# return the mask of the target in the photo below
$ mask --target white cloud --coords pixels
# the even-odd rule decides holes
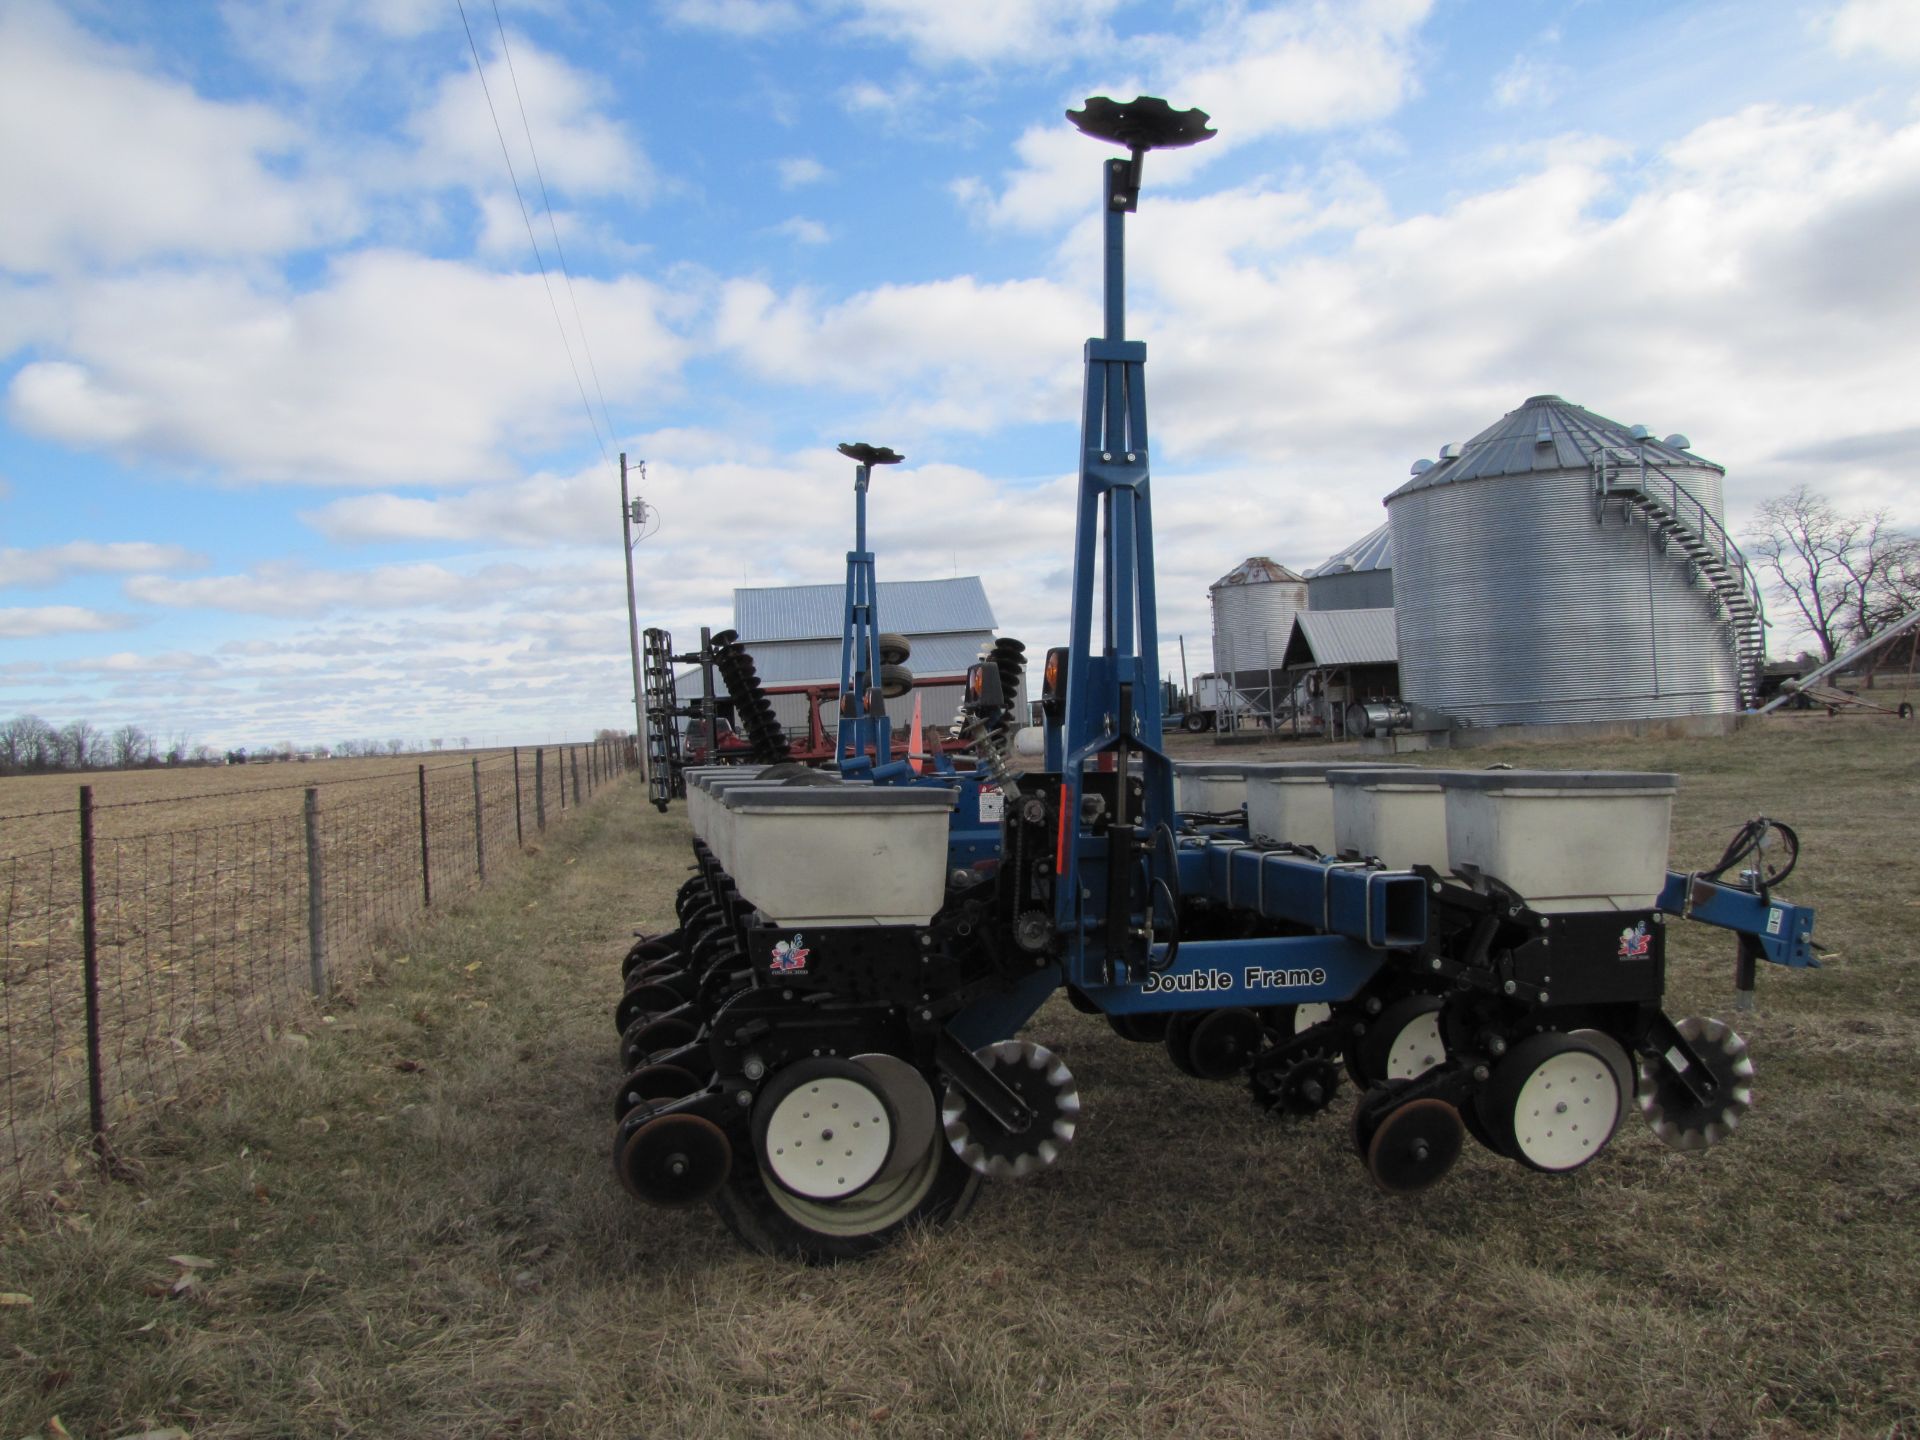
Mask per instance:
[[[800,8],[790,0],[663,0],[662,8],[670,21],[691,28],[714,30],[741,37],[752,37],[787,29],[799,23],[801,16]]]
[[[793,216],[774,227],[775,232],[803,245],[824,245],[830,241],[831,235],[827,227],[820,222],[803,216]]]
[[[817,183],[826,178],[829,173],[824,165],[812,156],[798,156],[781,159],[777,164],[781,188],[791,190]]]
[[[1067,54],[1082,54],[1112,42],[1105,21],[1119,6],[1119,0],[972,0],[962,6],[935,0],[852,0],[843,6],[851,30],[905,46],[920,61],[934,65],[958,63],[976,65],[1017,63],[1054,64]]]
[[[362,75],[372,62],[369,54],[380,42],[414,38],[447,21],[448,9],[440,0],[223,0],[219,11],[239,51],[253,64],[309,88],[338,85]]]
[[[157,576],[134,577],[124,587],[129,600],[170,608],[223,610],[245,614],[311,617],[342,612],[372,612],[487,603],[498,599],[503,590],[521,588],[529,577],[522,567],[497,564],[468,575],[430,562],[398,564],[348,571],[319,570],[284,561],[256,566],[246,573],[180,580]]]
[[[538,217],[540,178],[554,195],[618,195],[630,203],[643,203],[656,187],[652,167],[639,143],[602,110],[612,97],[608,85],[517,35],[510,37],[511,63],[480,35],[486,88],[469,64],[444,74],[430,99],[406,119],[402,128],[416,143],[416,152],[398,166],[398,179],[430,185],[464,185],[484,194],[509,193],[509,180],[501,151],[503,137],[528,205]],[[538,171],[525,136],[530,127],[538,145]]]
[[[1574,74],[1566,66],[1525,53],[1517,55],[1493,82],[1493,103],[1500,108],[1542,108],[1557,99]]]
[[[351,234],[358,220],[345,186],[331,179],[297,174],[307,139],[299,129],[263,105],[205,100],[185,85],[146,74],[129,54],[94,38],[57,11],[31,0],[0,9],[0,257],[0,267],[23,272],[58,272],[91,262],[117,266],[159,255],[242,256],[278,253]]]
[[[385,251],[361,251],[341,258],[319,289],[292,296],[231,274],[152,272],[76,289],[63,355],[25,365],[10,384],[7,407],[15,424],[61,442],[213,467],[252,480],[322,483],[455,483],[507,473],[505,451],[577,442],[586,432],[580,398],[539,276],[490,274],[456,263]],[[601,381],[614,405],[670,395],[684,347],[661,317],[678,303],[645,281],[574,279],[574,292],[600,337],[619,336],[594,351]]]
[[[205,557],[178,545],[143,542],[102,542],[79,541],[35,550],[0,549],[0,588],[47,587],[78,573],[114,574],[198,568],[206,563]]]
[[[0,609],[0,638],[26,638],[125,629],[132,623],[129,617],[70,605]]]
[[[1027,280],[988,284],[965,276],[917,285],[882,286],[823,307],[805,290],[782,296],[761,281],[732,281],[724,285],[713,331],[716,342],[762,377],[789,383],[830,385],[889,397],[896,423],[970,429],[988,428],[1011,418],[1053,418],[1071,411],[1075,389],[1075,354],[1098,315],[1087,301],[1051,281]]]
[[[1844,57],[1870,52],[1904,63],[1920,63],[1920,9],[1909,0],[1847,0],[1829,19],[1829,39],[1834,49]]]
[[[1124,96],[1145,85],[1177,107],[1201,104],[1212,117],[1217,137],[1191,149],[1155,153],[1148,162],[1151,184],[1176,186],[1230,148],[1277,133],[1315,132],[1378,121],[1394,113],[1415,90],[1416,35],[1430,8],[1430,0],[1357,0],[1338,7],[1292,3],[1258,11],[1229,7],[1192,41],[1149,43],[1138,47],[1150,70],[1145,81],[1110,76],[1075,93]],[[1083,212],[1099,179],[1089,142],[1059,122],[1028,129],[1014,145],[1018,162],[996,191],[980,180],[964,181],[955,193],[974,213],[995,224],[1041,230]]]

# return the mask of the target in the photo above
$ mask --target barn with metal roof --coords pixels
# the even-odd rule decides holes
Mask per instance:
[[[1323,735],[1340,739],[1347,731],[1348,706],[1397,700],[1399,688],[1398,653],[1393,609],[1389,608],[1307,610],[1295,614],[1282,661],[1292,683],[1304,682],[1308,711],[1318,714]]]
[[[967,669],[994,636],[995,620],[980,576],[968,576],[939,580],[878,582],[876,600],[880,628],[906,636],[913,650],[907,664],[917,680],[914,692],[887,703],[896,727],[912,719],[915,693],[921,698],[923,724],[943,728],[951,722],[960,704]],[[792,586],[740,588],[734,591],[733,627],[754,659],[761,682],[767,687],[839,685],[845,588],[842,583]],[[769,696],[780,723],[791,730],[806,728],[809,710],[804,694]],[[829,713],[822,718],[831,729],[836,717]]]

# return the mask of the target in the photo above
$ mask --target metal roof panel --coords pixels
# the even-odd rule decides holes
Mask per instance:
[[[745,642],[831,639],[838,642],[844,619],[845,583],[736,589],[734,593],[734,627]],[[927,581],[883,581],[878,584],[877,603],[879,622],[885,630],[913,636],[995,629],[996,623],[979,576]]]
[[[1282,662],[1283,667],[1382,664],[1399,663],[1393,609],[1306,611],[1296,613]]]
[[[1382,523],[1379,527],[1320,564],[1306,572],[1306,578],[1311,579],[1328,575],[1392,569],[1392,546],[1389,523]]]

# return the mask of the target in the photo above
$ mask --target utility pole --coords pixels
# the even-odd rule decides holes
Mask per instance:
[[[621,510],[625,561],[636,729],[635,738],[643,786],[650,782],[645,709],[645,692],[640,652],[640,643],[633,569],[634,526],[636,521],[645,521],[646,509],[644,499],[629,499],[629,468],[626,452],[620,452]],[[640,478],[645,478],[645,461],[640,461],[635,469]]]

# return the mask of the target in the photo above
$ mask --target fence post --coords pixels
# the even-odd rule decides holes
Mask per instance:
[[[567,807],[567,784],[564,746],[556,746],[557,789],[560,811],[564,812]]]
[[[85,996],[86,1045],[89,1094],[89,1124],[96,1154],[104,1154],[105,1132],[98,960],[92,786],[79,787],[80,854],[82,898],[83,969]]]
[[[431,907],[431,889],[426,766],[421,763],[418,768],[419,817],[421,870],[424,905]]]
[[[572,776],[574,802],[577,808],[581,800],[581,781],[578,751],[577,747],[569,747],[568,752]]]
[[[544,747],[536,748],[534,775],[535,803],[537,829],[543,832],[545,827],[544,762]]]
[[[512,751],[514,788],[514,808],[517,845],[524,846],[524,836],[522,814],[521,779],[519,747],[515,746]]]
[[[479,761],[476,756],[471,761],[473,800],[473,813],[476,859],[476,874],[483,884],[486,876],[482,815],[481,785],[479,769]]]
[[[588,749],[588,790],[589,798],[593,794],[598,782],[597,763],[598,742],[590,742]]]
[[[323,865],[318,822],[318,787],[308,787],[305,792],[304,819],[308,888],[308,939],[311,988],[316,999],[325,1000],[327,986],[324,921]]]

